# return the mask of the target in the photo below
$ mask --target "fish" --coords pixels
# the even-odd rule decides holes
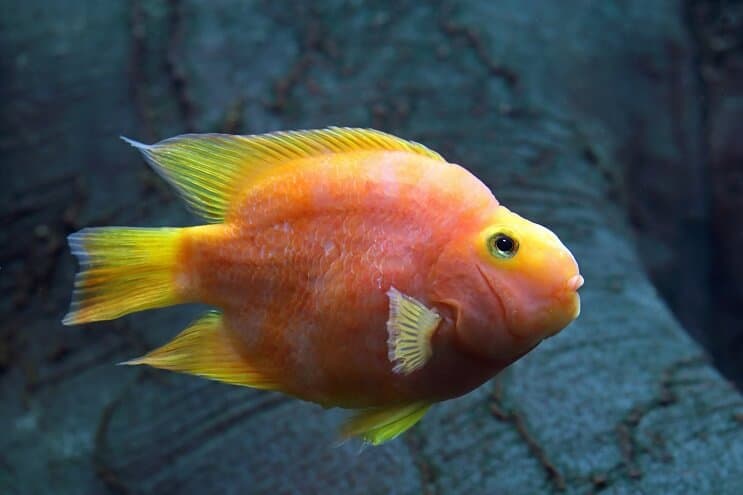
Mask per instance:
[[[180,304],[203,303],[213,308],[163,346],[121,364],[144,365],[284,394],[325,407],[349,409],[350,415],[340,428],[341,439],[356,437],[373,446],[394,439],[420,421],[430,407],[474,390],[579,316],[582,279],[575,257],[552,231],[505,208],[477,176],[421,144],[372,129],[331,127],[323,129],[273,132],[259,135],[185,134],[148,145],[123,137],[166,182],[170,183],[204,224],[179,228],[88,227],[70,235],[68,242],[79,263],[70,308],[62,323],[72,325],[119,318],[129,313]]]

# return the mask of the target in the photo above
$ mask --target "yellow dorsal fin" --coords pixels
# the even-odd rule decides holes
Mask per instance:
[[[157,368],[196,375],[228,383],[262,389],[279,389],[278,385],[266,370],[256,368],[246,361],[237,349],[237,344],[223,325],[221,312],[210,311],[184,330],[171,341],[141,357],[120,363],[124,365],[147,365]]]
[[[432,404],[424,402],[416,402],[416,403],[362,410],[358,412],[346,421],[341,430],[342,438],[361,437],[364,441],[373,445],[378,445],[395,438],[416,424],[425,414]]]
[[[367,150],[398,150],[418,154],[440,161],[445,161],[439,154],[418,143],[404,140],[377,130],[333,127],[327,129],[280,132],[258,135],[239,136],[224,134],[187,134],[167,139],[152,145],[147,145],[125,138],[126,142],[139,149],[151,166],[180,192],[187,202],[199,215],[212,222],[218,222],[223,220],[232,200],[240,191],[254,183],[273,168],[295,160],[328,154]]]

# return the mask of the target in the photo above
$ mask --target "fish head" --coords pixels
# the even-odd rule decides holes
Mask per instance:
[[[578,292],[583,283],[576,260],[571,253],[553,232],[498,205],[481,223],[459,238],[452,240],[441,255],[436,271],[435,298],[455,309],[457,339],[465,349],[488,358],[514,359],[530,349],[544,339],[557,333],[577,318],[580,312],[580,298]]]

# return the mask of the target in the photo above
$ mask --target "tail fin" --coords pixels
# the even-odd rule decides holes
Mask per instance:
[[[78,258],[80,270],[75,279],[75,286],[70,310],[63,320],[63,324],[70,325],[117,318],[132,312],[171,305],[182,302],[175,283],[176,271],[176,252],[180,231],[176,228],[143,228],[106,227],[84,229],[69,236],[68,240],[72,253]]]

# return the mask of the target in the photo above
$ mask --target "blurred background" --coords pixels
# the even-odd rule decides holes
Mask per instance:
[[[697,96],[686,109],[681,103],[672,117],[672,143],[681,158],[679,162],[670,161],[661,153],[647,153],[653,145],[644,140],[646,120],[640,119],[634,122],[637,140],[627,143],[626,154],[629,212],[639,250],[652,280],[687,331],[711,353],[717,366],[740,388],[743,384],[743,260],[739,254],[743,248],[743,142],[740,138],[743,134],[743,4],[739,2],[717,1],[685,1],[684,6],[685,23],[693,48],[693,81],[687,81],[687,86],[696,86]],[[670,98],[682,98],[683,89],[676,89]],[[668,57],[680,56],[669,46]],[[693,127],[686,132],[684,122]]]
[[[62,328],[59,322],[67,307],[75,267],[64,237],[87,225],[185,225],[195,222],[168,188],[118,136],[153,142],[185,132],[255,133],[333,125],[373,127],[422,142],[482,176],[502,202],[549,220],[551,212],[591,200],[628,237],[659,295],[688,334],[704,348],[726,380],[743,385],[743,3],[728,1],[564,1],[365,2],[360,0],[270,1],[125,0],[108,2],[18,1],[0,1],[0,181],[2,230],[0,234],[0,344],[1,416],[15,426],[0,455],[0,486],[26,494],[18,480],[39,476],[39,486],[51,481],[71,493],[84,486],[80,493],[156,491],[176,493],[180,485],[153,467],[158,462],[182,462],[182,446],[155,462],[138,456],[144,444],[129,443],[123,459],[106,456],[111,439],[151,420],[152,411],[167,409],[177,398],[158,404],[159,388],[140,395],[138,383],[155,380],[180,390],[176,401],[198,408],[202,384],[175,377],[113,369],[112,364],[163,342],[200,310],[179,308],[81,328]],[[558,233],[579,245],[593,226],[580,216],[554,218]],[[160,427],[179,437],[179,415],[190,411],[185,407],[171,417],[159,417]],[[244,409],[210,427],[218,429],[252,416],[254,409]],[[384,473],[383,457],[370,465],[354,459],[352,469]],[[617,260],[586,242],[582,252],[611,264]],[[280,406],[281,400],[255,395],[255,410]],[[224,404],[239,404],[242,391],[219,389]],[[331,430],[338,416],[310,416]],[[552,186],[573,187],[577,195],[553,194]],[[561,488],[547,469],[546,487]],[[124,416],[115,412],[122,403],[130,407]],[[194,440],[208,442],[210,429]],[[130,433],[145,443],[146,433]],[[42,458],[43,470],[31,465]]]

